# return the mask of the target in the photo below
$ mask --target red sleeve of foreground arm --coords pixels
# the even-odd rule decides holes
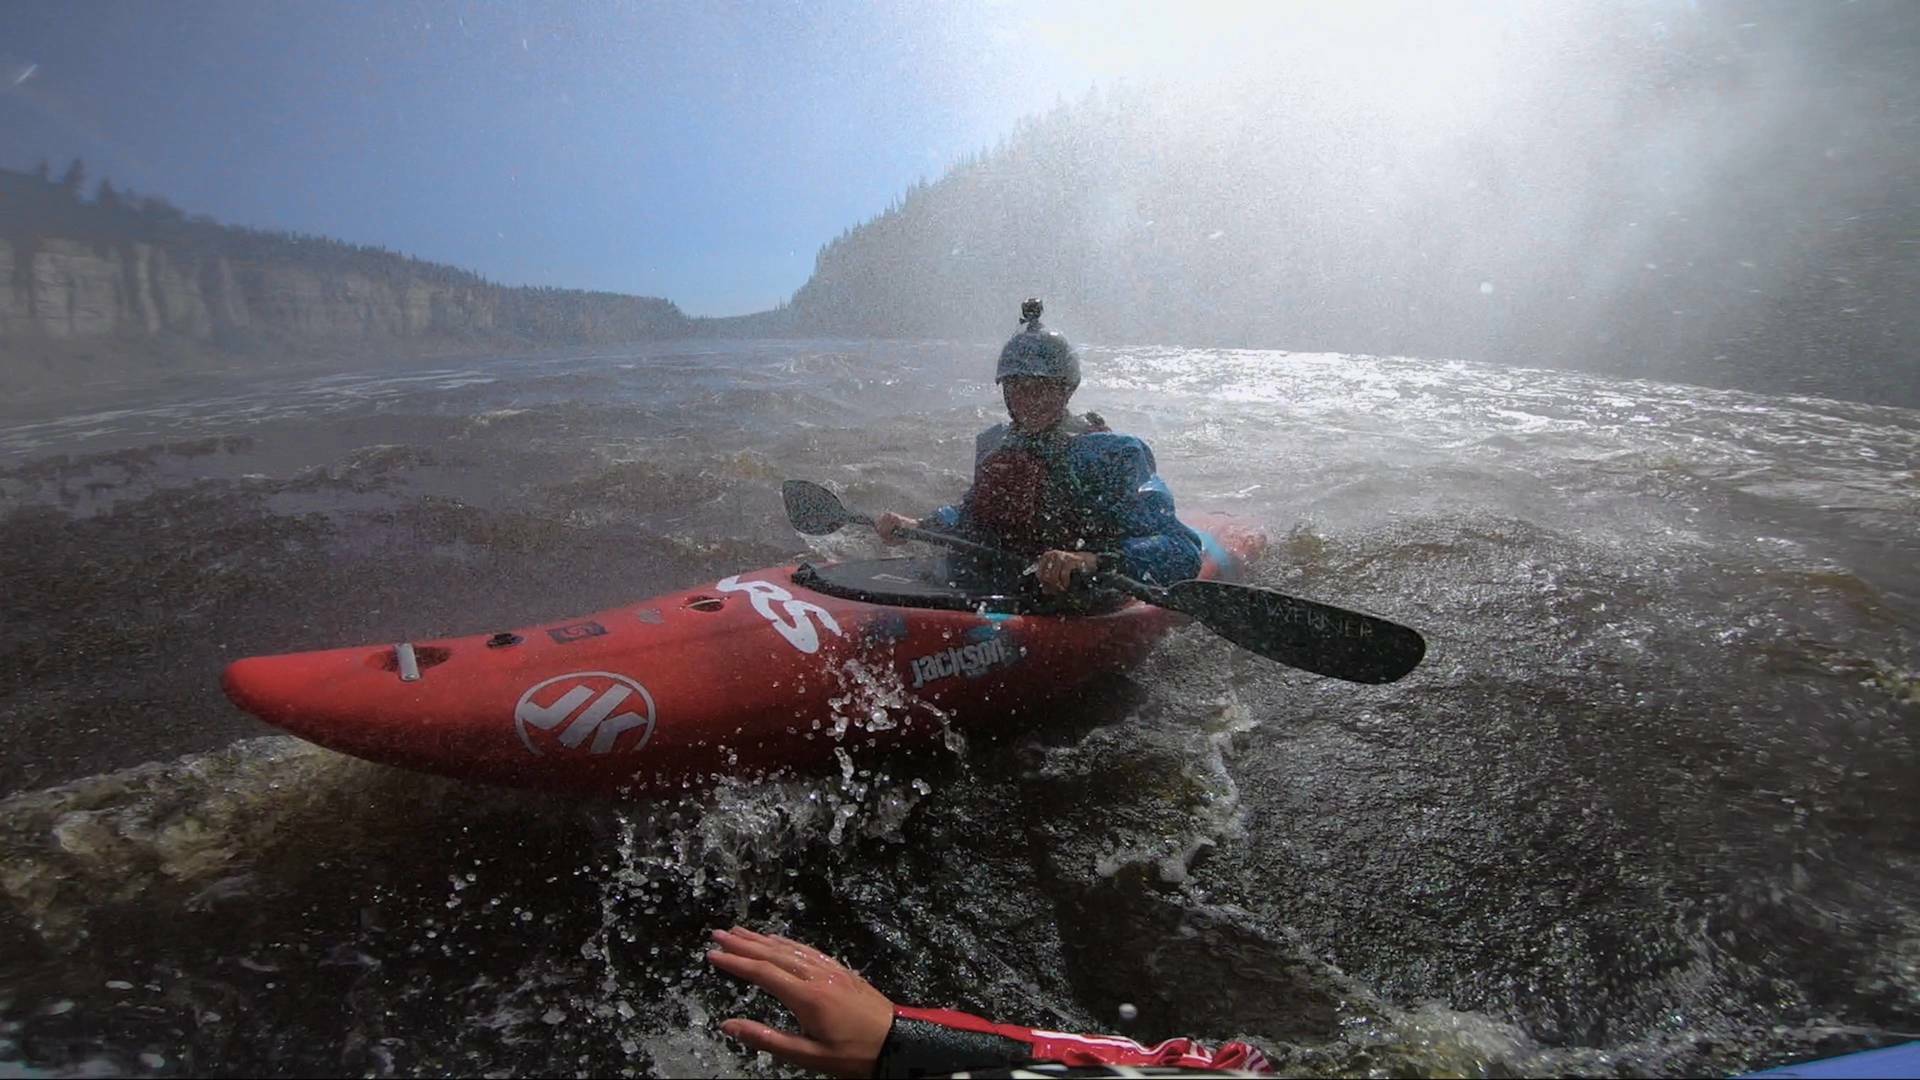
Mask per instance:
[[[1167,1066],[1180,1068],[1271,1072],[1273,1067],[1256,1047],[1242,1042],[1230,1042],[1213,1049],[1189,1039],[1172,1039],[1150,1047],[1119,1036],[1064,1033],[997,1023],[955,1010],[903,1007],[896,1008],[897,1016],[966,1031],[992,1035],[1027,1043],[1032,1049],[1033,1060],[1080,1066],[1093,1065]]]

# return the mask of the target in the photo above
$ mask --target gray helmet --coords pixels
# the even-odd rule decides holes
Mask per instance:
[[[997,384],[1011,377],[1032,377],[1052,379],[1067,383],[1070,388],[1076,388],[1081,380],[1078,355],[1065,337],[1057,331],[1045,329],[1041,324],[1042,301],[1028,298],[1022,305],[1022,318],[1025,328],[1010,339],[1002,349],[998,362],[995,380]]]

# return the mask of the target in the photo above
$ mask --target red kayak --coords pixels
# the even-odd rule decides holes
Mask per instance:
[[[940,558],[901,558],[763,569],[576,619],[490,635],[246,658],[228,666],[223,687],[238,707],[303,739],[369,760],[465,779],[590,794],[641,794],[701,786],[724,778],[817,768],[841,749],[883,748],[938,740],[949,725],[1071,692],[1096,674],[1129,668],[1184,617],[1134,600],[1098,614],[1035,614],[1020,598],[954,586]],[[1235,580],[1267,543],[1264,533],[1241,519],[1204,514],[1188,522],[1205,540],[1202,577]]]

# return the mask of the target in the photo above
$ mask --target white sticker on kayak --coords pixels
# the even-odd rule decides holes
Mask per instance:
[[[609,672],[575,672],[548,679],[527,690],[518,701],[514,715],[517,734],[530,753],[542,757],[549,751],[597,756],[638,750],[648,742],[655,727],[655,704],[646,688],[635,679]]]
[[[836,636],[843,636],[841,628],[829,611],[809,602],[795,599],[789,591],[779,585],[761,580],[740,581],[738,574],[718,581],[716,588],[721,592],[747,591],[754,610],[768,620],[776,630],[799,651],[810,654],[817,652],[820,644],[815,618]],[[773,608],[778,602],[792,621],[788,622]]]

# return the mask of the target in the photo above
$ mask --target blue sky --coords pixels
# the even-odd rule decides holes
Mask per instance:
[[[37,2],[0,3],[0,167],[84,158],[90,174],[225,221],[323,234],[470,268],[507,284],[544,284],[667,296],[692,314],[735,314],[774,306],[805,281],[817,248],[847,226],[874,215],[916,178],[936,178],[956,157],[992,144],[1022,116],[1102,85],[1181,62],[1180,26],[1194,26],[1192,5],[1122,9],[1103,4],[754,3],[732,4]]]

